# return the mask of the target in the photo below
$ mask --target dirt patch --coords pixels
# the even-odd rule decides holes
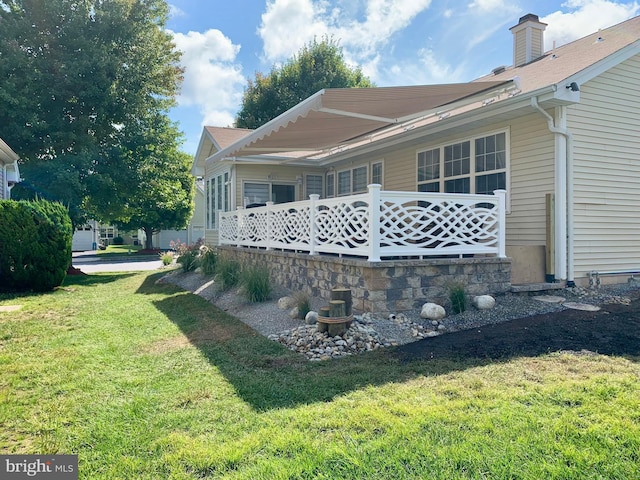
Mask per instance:
[[[594,352],[599,354],[638,357],[640,353],[640,301],[636,299],[628,305],[603,305],[602,310],[595,312],[576,310],[568,310],[523,318],[452,333],[407,344],[397,348],[394,353],[403,360],[422,360],[448,358],[458,359],[471,358],[508,358],[516,356],[532,356],[562,351],[583,352]]]
[[[179,335],[167,339],[163,339],[146,346],[142,349],[145,353],[160,354],[185,348],[191,345],[198,346],[219,342],[229,341],[238,332],[229,330],[222,326],[209,323],[201,328],[197,329],[190,333],[185,335]]]

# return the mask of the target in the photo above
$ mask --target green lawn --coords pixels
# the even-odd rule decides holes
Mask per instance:
[[[81,479],[188,479],[211,478],[248,479],[621,479],[640,478],[640,366],[637,358],[553,354],[504,360],[398,362],[389,351],[376,351],[356,357],[319,363],[309,362],[263,337],[195,295],[155,282],[162,273],[69,276],[64,287],[45,295],[0,296],[0,306],[22,305],[18,312],[0,312],[0,453],[78,453]]]

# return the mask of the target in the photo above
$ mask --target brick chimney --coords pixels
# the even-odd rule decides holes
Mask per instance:
[[[527,14],[519,19],[519,22],[516,26],[509,28],[513,35],[514,44],[513,54],[514,68],[523,65],[539,58],[544,54],[544,44],[543,33],[547,24],[540,22],[538,16],[533,14]]]

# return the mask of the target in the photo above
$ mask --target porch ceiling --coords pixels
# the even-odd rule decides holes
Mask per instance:
[[[241,157],[284,152],[316,152],[340,146],[362,136],[383,128],[435,113],[438,109],[472,99],[476,101],[480,95],[510,85],[513,80],[453,84],[395,87],[336,89],[324,89],[248,135],[213,155],[211,159],[216,160],[231,156]]]

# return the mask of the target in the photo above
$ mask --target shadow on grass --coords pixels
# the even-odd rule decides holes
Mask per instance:
[[[625,356],[636,362],[640,353],[640,323],[636,320],[640,311],[640,303],[634,302],[631,307],[611,306],[604,312],[585,312],[569,310],[551,315],[543,315],[462,332],[452,333],[393,348],[322,362],[312,362],[259,334],[236,318],[226,314],[202,298],[186,292],[155,302],[155,306],[177,325],[187,338],[233,385],[242,399],[259,411],[332,400],[336,396],[371,385],[400,382],[423,375],[431,376],[526,356],[537,356],[557,351],[596,352],[608,355]],[[155,285],[156,275],[151,275],[140,289],[140,293],[156,293],[161,289],[178,292],[179,288],[172,285]]]
[[[104,274],[71,275],[67,275],[62,285],[49,292],[17,291],[2,291],[0,288],[0,300],[11,300],[19,298],[27,298],[33,296],[40,296],[54,293],[61,288],[68,288],[74,286],[87,286],[111,283],[124,278],[134,275],[136,273],[126,273]]]

